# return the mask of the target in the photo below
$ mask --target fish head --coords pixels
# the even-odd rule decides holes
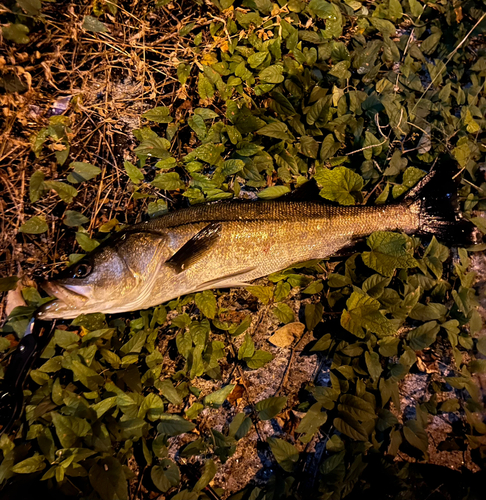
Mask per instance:
[[[70,319],[82,314],[99,312],[108,313],[124,312],[138,309],[139,304],[150,294],[158,268],[168,255],[164,239],[153,235],[135,234],[120,237],[116,243],[103,245],[74,265],[69,267],[54,279],[41,283],[41,287],[56,300],[44,304],[37,316],[42,319],[53,319],[57,318]]]

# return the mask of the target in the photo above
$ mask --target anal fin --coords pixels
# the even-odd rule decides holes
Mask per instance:
[[[219,238],[221,232],[222,224],[219,222],[209,224],[184,244],[166,263],[173,266],[179,274],[198,260],[205,252],[209,250],[212,246]]]

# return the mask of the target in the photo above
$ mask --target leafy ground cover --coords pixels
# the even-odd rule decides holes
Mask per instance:
[[[74,262],[122,226],[191,204],[237,197],[274,199],[314,177],[324,199],[345,205],[390,203],[416,183],[428,170],[453,162],[459,183],[458,193],[465,216],[486,232],[481,212],[485,206],[486,50],[484,44],[485,2],[360,1],[281,1],[145,2],[45,3],[21,0],[0,8],[3,42],[0,61],[4,129],[0,150],[2,184],[1,291],[13,290],[21,277],[26,306],[12,310],[4,326],[0,347],[6,357],[24,330],[30,314],[43,300],[29,279],[50,276],[53,270]],[[380,232],[368,237],[366,247],[340,260],[307,263],[273,275],[244,290],[202,292],[139,313],[112,317],[91,314],[59,327],[25,387],[26,409],[13,435],[1,437],[0,483],[7,489],[40,484],[64,495],[106,500],[132,498],[293,498],[311,495],[325,499],[353,498],[365,491],[380,498],[474,498],[486,455],[484,404],[480,375],[486,371],[486,347],[471,258],[480,271],[483,247],[451,249],[437,241]],[[463,471],[458,476],[421,465],[427,460]]]

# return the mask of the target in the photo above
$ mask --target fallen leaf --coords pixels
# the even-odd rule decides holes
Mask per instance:
[[[298,322],[293,322],[286,325],[279,329],[268,339],[270,343],[278,347],[284,348],[289,346],[296,340],[300,339],[305,329],[305,324]]]

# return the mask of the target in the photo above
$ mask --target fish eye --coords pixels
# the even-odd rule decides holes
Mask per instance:
[[[76,267],[74,271],[74,276],[72,277],[79,278],[84,278],[90,274],[92,267],[89,263],[81,263],[76,266]]]

